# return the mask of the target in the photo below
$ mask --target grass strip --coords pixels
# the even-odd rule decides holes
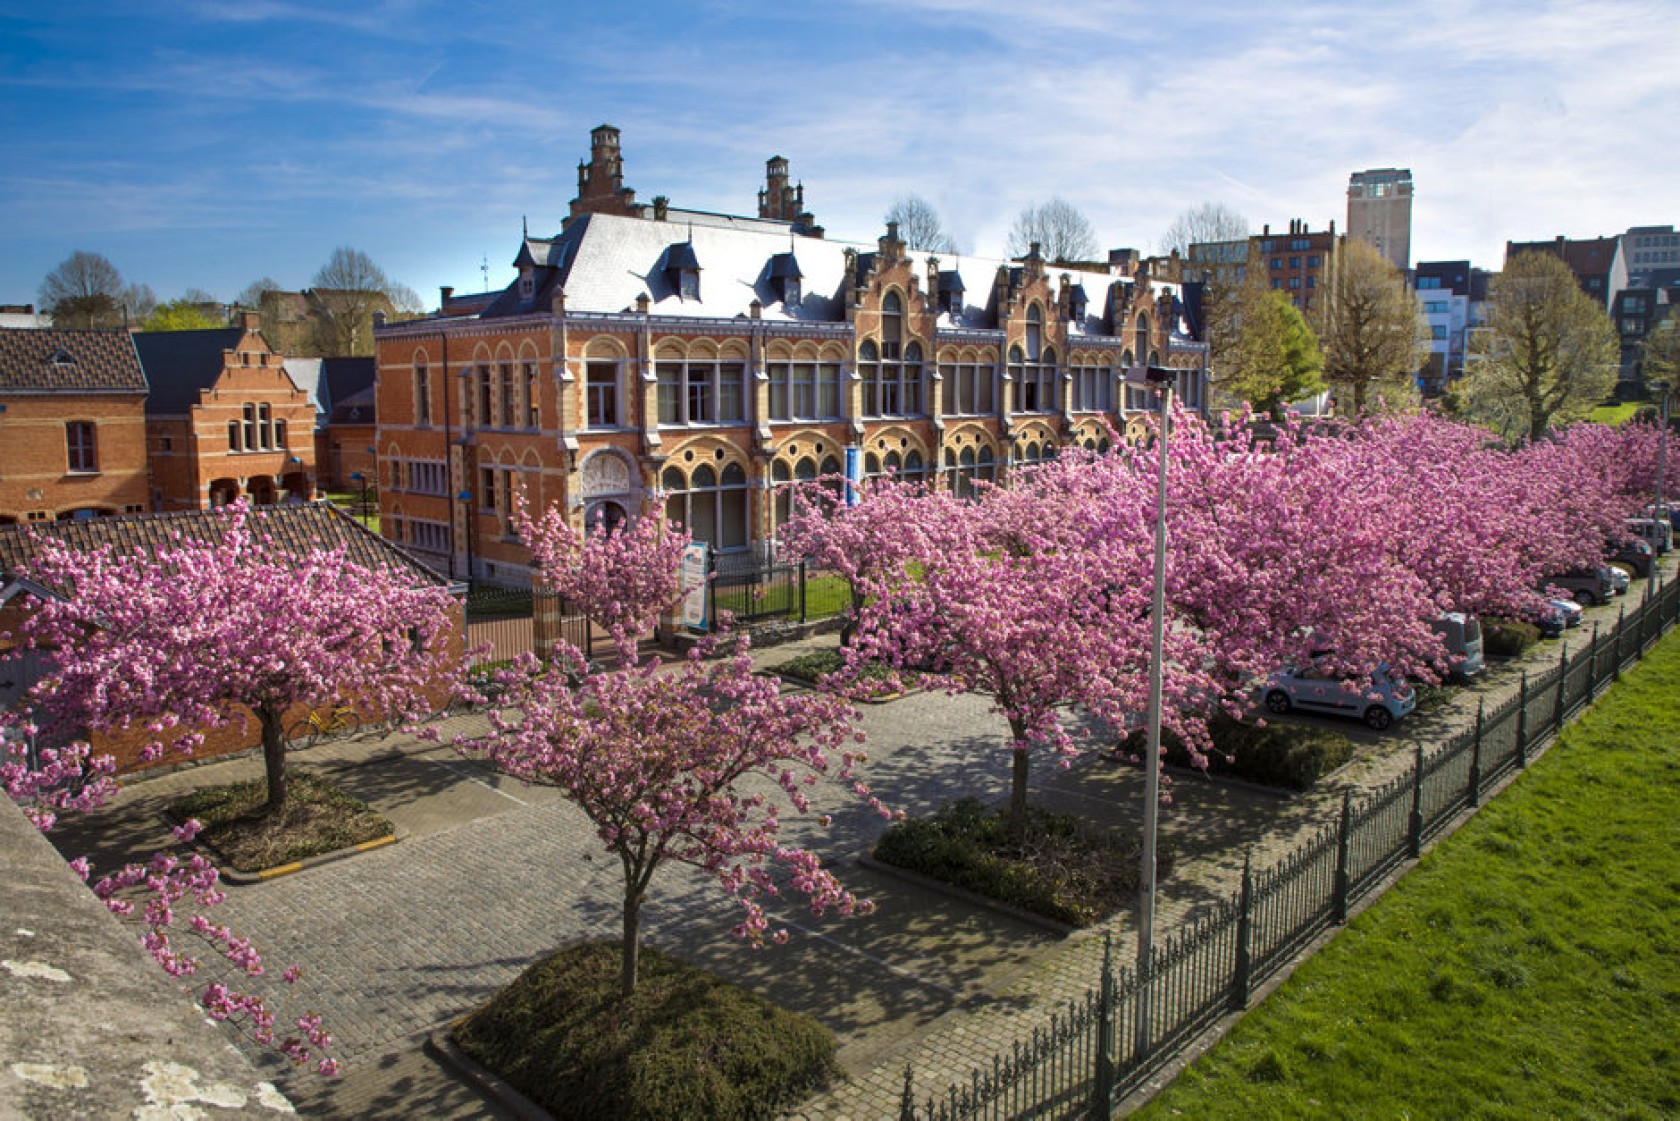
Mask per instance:
[[[1381,1117],[1528,1118],[1540,1117],[1653,1118],[1680,1116],[1680,897],[1680,704],[1680,632],[1675,632],[1586,713],[1527,774],[1433,852],[1137,1116],[1217,1118]]]

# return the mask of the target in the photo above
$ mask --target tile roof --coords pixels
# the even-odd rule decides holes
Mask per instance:
[[[212,388],[225,369],[225,351],[237,349],[244,336],[244,329],[235,327],[205,330],[135,333],[134,343],[151,389],[146,408],[147,414],[176,416],[188,413],[200,400],[200,392]]]
[[[0,328],[0,391],[45,392],[105,392],[146,393],[148,384],[128,331]]]
[[[183,511],[167,513],[111,516],[71,521],[0,526],[0,575],[10,578],[34,553],[39,539],[48,537],[85,552],[108,544],[120,553],[149,552],[169,546],[177,539],[210,543],[221,539],[229,519],[221,511]],[[313,502],[261,507],[253,510],[253,522],[281,554],[301,558],[314,549],[344,546],[350,559],[367,567],[385,567],[435,586],[449,586],[447,581],[404,550],[371,531],[328,502]]]
[[[376,363],[372,356],[362,357],[329,357],[322,360],[318,402],[323,411],[334,412],[351,398],[375,387]]]

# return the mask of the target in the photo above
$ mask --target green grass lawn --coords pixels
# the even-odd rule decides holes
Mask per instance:
[[[1641,405],[1636,402],[1624,402],[1609,406],[1601,406],[1593,410],[1588,419],[1594,422],[1618,426],[1633,418]]]
[[[1575,725],[1525,776],[1439,847],[1137,1116],[1149,1118],[1659,1118],[1680,1116],[1680,795],[1680,633],[1674,633]]]

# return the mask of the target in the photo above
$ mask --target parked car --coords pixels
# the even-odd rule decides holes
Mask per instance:
[[[1626,523],[1630,533],[1651,545],[1657,555],[1662,556],[1671,550],[1673,543],[1673,528],[1667,521],[1650,518],[1629,518]]]
[[[1541,582],[1541,590],[1552,588],[1561,588],[1569,591],[1575,602],[1584,606],[1596,606],[1608,603],[1614,594],[1614,581],[1607,567],[1601,566],[1596,568],[1578,568],[1548,576]]]
[[[1629,591],[1631,583],[1631,578],[1627,569],[1617,565],[1609,565],[1608,569],[1611,575],[1614,594],[1619,595],[1626,595]]]
[[[1630,538],[1621,542],[1609,545],[1607,549],[1607,559],[1628,566],[1636,576],[1642,579],[1648,577],[1655,562],[1655,551],[1648,542],[1635,538]]]
[[[1273,674],[1263,689],[1262,701],[1272,713],[1283,714],[1297,708],[1360,718],[1370,727],[1381,731],[1416,707],[1416,692],[1401,679],[1390,674],[1385,666],[1378,665],[1365,685],[1353,684],[1358,678],[1325,672],[1315,663],[1301,668],[1287,667]]]
[[[1555,601],[1542,601],[1524,613],[1523,620],[1535,626],[1543,638],[1556,638],[1562,635],[1567,626],[1567,619],[1562,609],[1555,605]]]
[[[1644,516],[1668,521],[1675,532],[1680,532],[1680,505],[1665,503],[1660,507],[1653,503],[1644,509]]]
[[[1484,672],[1483,640],[1479,620],[1474,616],[1459,612],[1448,612],[1441,615],[1431,623],[1432,630],[1442,638],[1448,658],[1450,679],[1466,682]]]
[[[1570,628],[1577,627],[1583,623],[1584,610],[1581,605],[1572,600],[1564,599],[1550,599],[1549,603],[1563,614],[1565,625]]]

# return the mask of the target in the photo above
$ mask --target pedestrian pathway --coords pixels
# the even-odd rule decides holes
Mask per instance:
[[[334,770],[339,783],[373,803],[398,825],[399,844],[258,885],[235,888],[215,917],[256,938],[271,962],[304,966],[295,1001],[322,1013],[338,1038],[346,1076],[331,1085],[291,1074],[284,1087],[311,1116],[498,1116],[476,1093],[419,1050],[424,1035],[480,1004],[538,957],[576,938],[614,938],[618,929],[619,871],[578,811],[548,789],[521,786],[446,747],[398,734],[382,740],[360,735],[296,754],[297,765]],[[727,937],[736,917],[729,900],[684,868],[662,870],[643,922],[647,939],[824,1022],[838,1034],[847,1081],[800,1111],[811,1120],[895,1116],[907,1059],[923,1095],[938,1093],[1042,1022],[1060,1002],[1083,996],[1098,975],[1103,933],[1112,934],[1121,961],[1133,954],[1131,916],[1117,915],[1097,930],[1061,939],[1027,924],[855,866],[885,823],[832,790],[818,805],[836,819],[826,833],[805,820],[786,823],[792,838],[816,845],[849,886],[879,904],[870,918],[814,920],[791,906],[777,912],[794,936],[787,945],[751,952]],[[1298,799],[1182,776],[1161,825],[1178,863],[1162,886],[1159,920],[1163,930],[1194,917],[1237,888],[1245,850],[1262,866],[1334,817],[1344,789],[1368,789],[1404,767],[1420,741],[1439,739],[1474,716],[1474,700],[1515,689],[1516,671],[1508,667],[1437,713],[1415,716],[1383,736],[1338,724],[1362,743],[1360,756],[1322,790]],[[1008,778],[1006,728],[983,699],[925,693],[860,710],[869,741],[868,781],[891,806],[918,815],[960,795],[1000,800]],[[160,807],[186,788],[260,775],[260,759],[248,757],[183,770],[132,784],[114,807],[61,831],[60,846],[69,856],[92,851],[103,869],[123,859],[143,859],[168,841]],[[1035,759],[1033,800],[1134,832],[1141,818],[1142,782],[1138,768],[1090,753],[1066,769]],[[765,666],[837,642],[824,636],[754,652]],[[482,715],[443,721],[444,737],[482,727]]]

